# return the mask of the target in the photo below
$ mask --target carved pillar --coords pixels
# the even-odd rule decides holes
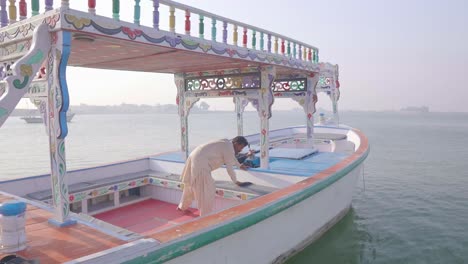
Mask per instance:
[[[181,143],[181,151],[184,152],[184,158],[186,159],[189,154],[188,131],[188,116],[191,108],[200,98],[193,99],[195,98],[185,98],[185,78],[184,74],[174,74],[177,91],[177,97],[176,102],[178,106],[178,112],[180,119]]]
[[[304,105],[304,109],[306,117],[307,135],[307,143],[311,146],[313,146],[313,138],[314,120],[313,115],[316,111],[315,105],[318,99],[316,91],[316,86],[318,82],[319,77],[319,73],[312,73],[307,78],[307,88],[306,99]]]
[[[66,226],[77,222],[69,219],[69,198],[66,163],[65,148],[65,139],[68,133],[66,115],[69,105],[69,98],[66,80],[66,68],[70,54],[71,32],[60,31],[52,34],[56,34],[56,43],[52,43],[52,48],[49,54],[47,70],[48,75],[47,82],[47,111],[48,122],[47,120],[49,139],[50,153],[52,196],[52,201],[55,211],[54,219],[49,219],[50,223],[60,226]]]
[[[239,136],[243,136],[243,114],[244,110],[248,103],[248,101],[246,98],[238,97],[234,97],[233,100],[234,100],[237,118],[237,135]]]
[[[269,167],[269,118],[271,118],[271,107],[274,101],[274,99],[272,91],[271,86],[276,76],[276,68],[273,66],[266,66],[261,69],[261,87],[258,104],[258,109],[257,109],[260,119],[261,123],[260,130],[260,142],[261,168],[268,169]]]

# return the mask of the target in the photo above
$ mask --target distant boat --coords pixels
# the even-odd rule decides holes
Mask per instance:
[[[26,123],[43,123],[43,118],[40,116],[25,116],[20,118],[26,121]],[[67,116],[67,122],[71,122],[71,121],[75,115],[75,113],[69,113],[68,111]]]
[[[414,112],[427,113],[429,112],[429,108],[426,106],[416,107],[412,106],[414,107],[406,107],[401,109],[401,111],[408,112]]]

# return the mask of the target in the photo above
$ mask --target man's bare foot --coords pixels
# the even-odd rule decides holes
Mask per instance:
[[[191,212],[191,211],[187,209],[185,210],[180,209],[182,208],[177,207],[176,210],[181,212],[185,214],[190,214]]]

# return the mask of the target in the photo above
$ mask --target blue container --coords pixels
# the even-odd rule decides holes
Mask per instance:
[[[0,214],[4,216],[15,216],[25,212],[26,208],[26,203],[19,201],[13,200],[4,203],[0,205]]]

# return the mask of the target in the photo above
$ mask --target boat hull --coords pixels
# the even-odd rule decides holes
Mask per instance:
[[[340,179],[306,199],[258,223],[224,238],[168,262],[172,264],[183,263],[282,263],[290,257],[299,252],[305,247],[315,241],[335,224],[345,216],[351,205],[352,195],[357,179],[362,172],[362,164],[344,175]],[[274,208],[281,210],[284,205],[283,203],[277,203]],[[299,193],[294,196],[304,195]]]

